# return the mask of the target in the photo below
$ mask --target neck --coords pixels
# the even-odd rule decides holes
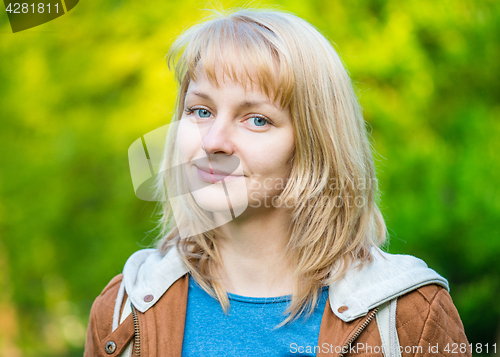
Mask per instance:
[[[264,211],[247,213],[220,227],[225,237],[219,241],[219,248],[223,263],[223,268],[219,270],[219,276],[223,287],[227,292],[245,296],[262,297],[269,297],[287,295],[291,294],[293,287],[292,276],[293,268],[285,254],[285,249],[289,239],[289,229],[291,222],[290,212],[284,209],[272,207]]]

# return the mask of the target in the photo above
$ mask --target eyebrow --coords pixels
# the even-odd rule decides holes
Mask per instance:
[[[248,100],[243,102],[238,105],[239,108],[247,108],[256,106],[261,105],[270,105],[279,109],[278,107],[269,101],[248,101]],[[202,92],[194,91],[188,91],[185,96],[186,98],[188,94],[192,94],[210,101],[213,101],[211,97],[207,94]]]

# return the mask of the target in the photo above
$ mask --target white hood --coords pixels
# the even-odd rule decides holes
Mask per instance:
[[[370,309],[401,295],[427,284],[435,283],[449,290],[448,282],[419,259],[408,255],[395,255],[386,253],[378,248],[372,248],[373,260],[361,269],[351,267],[343,278],[329,285],[329,300],[332,311],[342,320],[348,322],[367,314]],[[139,311],[144,312],[156,303],[170,286],[189,271],[183,262],[175,246],[164,257],[155,249],[144,249],[133,254],[126,262],[123,273],[124,277],[123,284],[131,302]],[[342,314],[337,310],[342,306],[348,307]],[[117,299],[117,306],[115,310],[119,311],[119,305],[122,299]]]

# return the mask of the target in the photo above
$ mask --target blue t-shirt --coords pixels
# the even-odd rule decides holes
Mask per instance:
[[[311,356],[316,356],[321,321],[328,295],[328,287],[323,288],[313,314],[308,318],[303,315],[297,319],[277,329],[273,329],[286,318],[283,314],[291,299],[291,295],[271,298],[249,297],[228,293],[230,308],[228,315],[225,315],[219,302],[204,291],[190,275],[182,355],[183,357],[200,356],[208,357],[241,356],[249,357],[254,356],[258,357]]]

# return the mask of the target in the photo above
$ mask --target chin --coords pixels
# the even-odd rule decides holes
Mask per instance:
[[[192,192],[193,197],[200,208],[206,211],[225,215],[232,216],[230,208],[231,208],[235,217],[236,217],[243,213],[248,206],[248,197],[246,184],[244,179],[239,179],[235,180],[229,181],[226,184],[226,191],[221,183],[213,184],[198,190]]]

